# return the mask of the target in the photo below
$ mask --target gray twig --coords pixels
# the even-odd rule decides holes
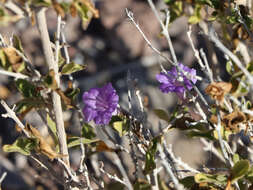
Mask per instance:
[[[110,174],[104,170],[104,166],[103,162],[100,162],[100,166],[99,170],[109,178],[122,184],[126,186],[127,188],[127,185],[125,181],[120,179],[116,174],[112,175]]]
[[[7,175],[7,172],[4,172],[0,178],[0,188],[1,190],[1,185],[3,181]]]
[[[29,77],[21,73],[16,73],[8,71],[7,71],[0,69],[0,73],[1,75],[5,75],[16,78],[17,79],[26,79]]]
[[[173,183],[174,183],[175,189],[179,190],[183,190],[184,188],[179,182],[177,178],[175,176],[172,170],[171,171],[171,167],[168,162],[167,163],[166,157],[164,153],[160,144],[158,146],[158,150],[160,154],[161,160],[161,162],[165,169],[169,175]]]
[[[166,25],[164,25],[164,24],[158,13],[152,0],[147,0],[152,10],[156,17],[159,22],[162,29],[162,33],[165,37],[167,40],[169,46],[170,52],[172,56],[173,60],[173,62],[177,64],[178,62],[176,56],[175,51],[173,47],[171,39],[168,31],[168,27],[170,14],[168,10],[167,9],[166,16]]]
[[[242,71],[245,75],[249,81],[250,84],[253,85],[253,78],[251,74],[249,72],[245,67],[238,58],[238,57],[233,54],[230,50],[223,45],[216,35],[216,34],[213,27],[211,26],[209,29],[209,34],[208,36],[210,37],[211,41],[213,41],[218,48],[225,54],[229,56],[233,61]]]
[[[58,71],[58,63],[56,62],[55,61],[52,49],[48,32],[46,18],[45,14],[46,8],[41,8],[37,13],[36,15],[37,19],[38,29],[40,33],[42,43],[43,47],[43,51],[45,55],[46,61],[50,70],[52,69],[54,71],[55,75],[55,79],[59,88],[60,84],[60,79]],[[57,92],[53,91],[52,94],[53,107],[55,115],[56,120],[56,124],[59,141],[61,154],[66,155],[63,159],[66,164],[69,165],[69,158],[67,144],[66,139],[66,135],[64,125],[62,107],[61,103],[61,99]]]
[[[173,64],[173,61],[168,58],[168,57],[164,55],[157,49],[156,49],[148,39],[144,33],[139,26],[139,24],[134,20],[133,13],[127,9],[126,8],[126,13],[131,22],[132,22],[143,37],[146,42],[150,48],[160,56],[162,57],[169,62]],[[166,71],[161,64],[160,65],[163,71]]]
[[[120,172],[123,177],[123,179],[126,185],[129,190],[133,190],[132,184],[131,183],[125,170],[121,162],[121,161],[116,153],[112,153],[112,158],[113,156],[114,163],[118,168]]]
[[[4,100],[1,100],[1,103],[3,107],[4,107],[7,112],[6,114],[2,114],[2,117],[6,118],[10,118],[13,119],[22,130],[27,137],[30,137],[30,134],[25,130],[25,126],[24,125],[19,119],[16,115],[17,114],[13,111],[15,108],[15,106],[11,109],[6,103]]]

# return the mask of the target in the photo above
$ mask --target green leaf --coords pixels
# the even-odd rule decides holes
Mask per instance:
[[[161,109],[154,109],[154,113],[162,120],[169,122],[170,120],[169,116],[168,116],[167,112]]]
[[[24,61],[19,65],[19,66],[17,70],[16,71],[17,73],[21,73],[21,72],[25,71],[26,67],[26,65]]]
[[[230,60],[226,62],[226,70],[231,76],[233,74],[235,70],[234,67],[233,62]]]
[[[170,16],[170,23],[171,23],[179,17],[183,15],[184,14],[183,9],[183,2],[181,1],[177,1],[173,0],[169,2],[166,3],[171,5],[169,6]]]
[[[117,116],[113,116],[111,119],[110,124],[109,122],[110,127],[111,127],[118,132],[119,136],[121,137],[127,133],[129,129],[129,121],[126,117],[122,116],[124,117]]]
[[[55,74],[54,70],[50,69],[48,74],[45,76],[44,81],[46,87],[47,85],[47,87],[52,89],[55,90],[58,88],[58,85],[55,79]]]
[[[85,22],[89,21],[89,17],[88,12],[89,12],[89,8],[84,5],[85,4],[74,3],[75,6],[81,18],[83,23],[87,23]]]
[[[77,97],[80,92],[80,89],[78,88],[73,88],[71,89],[67,89],[65,93],[65,94],[67,97],[72,99],[73,102]]]
[[[51,5],[51,0],[32,0],[32,5],[36,6],[37,7],[43,6],[48,7]]]
[[[31,83],[26,80],[22,79],[19,79],[16,81],[16,85],[18,89],[22,94],[24,97],[28,98],[39,97],[40,95],[39,91],[37,91],[36,87]]]
[[[233,154],[233,162],[236,163],[240,160],[240,156],[237,154]]]
[[[13,36],[13,46],[18,50],[21,52],[24,52],[24,49],[23,49],[21,41],[18,36],[14,35]]]
[[[123,121],[118,121],[113,123],[113,128],[118,132],[120,137],[124,136],[123,135],[123,125],[124,125]]]
[[[41,98],[25,98],[16,103],[16,107],[15,111],[18,113],[21,113],[27,111],[32,108],[44,108],[49,106],[44,102],[45,101]]]
[[[71,137],[67,139],[68,148],[69,148],[80,145],[81,142],[80,137]],[[82,138],[82,143],[84,144],[88,144],[92,143],[97,142],[100,140],[98,139],[92,139],[92,140],[90,139]]]
[[[200,22],[201,20],[201,14],[200,14],[202,6],[198,4],[195,6],[194,13],[191,17],[190,15],[190,19],[189,17],[188,21],[191,25],[192,24],[196,24]]]
[[[60,4],[64,11],[65,12],[69,12],[70,4],[72,3],[65,2],[61,2]]]
[[[227,181],[227,177],[223,174],[215,175],[209,174],[199,173],[194,176],[194,179],[196,183],[209,183],[217,185],[226,185]]]
[[[65,62],[65,60],[61,53],[60,49],[59,51],[58,56],[59,57],[58,60],[58,67],[61,67]]]
[[[48,113],[47,115],[47,119],[46,117],[47,120],[47,124],[54,136],[55,145],[56,144],[58,144],[58,141],[57,130],[55,122],[53,121],[49,115]]]
[[[9,145],[4,145],[3,147],[3,151],[8,152],[18,152],[24,155],[30,155],[32,150],[34,150],[36,148],[37,144],[38,143],[36,139],[30,138],[18,138],[13,144]]]
[[[174,3],[176,0],[164,0],[165,3],[169,5],[170,4]]]
[[[194,176],[189,176],[187,177],[186,177],[182,179],[180,179],[180,183],[184,185],[185,188],[190,189],[195,185],[195,183]]]
[[[252,73],[253,71],[253,61],[252,61],[248,63],[246,67],[249,72]]]
[[[146,153],[146,158],[145,163],[144,174],[148,174],[150,173],[156,168],[155,155],[157,151],[157,147],[158,143],[161,143],[162,137],[163,136],[158,136],[156,137],[152,140]]]
[[[253,183],[253,166],[251,166],[246,176],[247,179],[252,183]]]
[[[250,165],[248,160],[241,160],[237,162],[236,162],[232,169],[231,170],[231,183],[233,183],[245,176],[248,172],[250,168]]]
[[[75,64],[74,62],[70,62],[72,63],[66,64],[64,65],[61,72],[63,74],[70,74],[75,72],[80,71],[86,68],[86,67],[85,65]]]
[[[7,61],[8,63],[7,58],[3,50],[1,48],[0,50],[0,56],[1,66],[5,69],[7,69],[9,65],[7,63]]]
[[[138,180],[134,185],[134,190],[151,190],[151,185],[145,180],[138,179]]]
[[[96,135],[93,130],[93,127],[86,123],[85,123],[82,128],[82,137],[86,138],[87,139],[94,139],[92,138],[96,137]]]
[[[195,131],[195,130],[193,131],[189,131],[187,134],[187,136],[191,138],[196,137],[201,137],[206,138],[210,140],[215,140],[215,138],[213,136],[213,130],[203,131],[205,132],[199,131]]]

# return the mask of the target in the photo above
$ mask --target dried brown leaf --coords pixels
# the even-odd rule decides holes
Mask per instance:
[[[80,2],[82,2],[85,6],[89,7],[88,8],[92,13],[95,18],[99,18],[99,11],[94,7],[94,3],[91,2],[91,0],[80,0]]]
[[[246,116],[243,112],[236,110],[229,114],[224,116],[222,119],[224,121],[225,125],[225,127],[233,131],[239,131],[239,124],[242,123],[246,122],[247,121],[247,117]]]
[[[58,93],[64,103],[67,107],[69,109],[73,108],[72,104],[71,106],[72,102],[71,99],[65,95],[63,91],[60,89],[59,89],[54,90]]]
[[[3,48],[3,50],[7,57],[9,62],[11,63],[9,64],[16,64],[22,61],[22,57],[18,55],[15,49],[16,48],[10,47],[5,47],[7,48]]]
[[[54,160],[56,158],[61,158],[66,156],[61,154],[56,153],[44,138],[37,129],[28,124],[26,126],[26,130],[28,131],[31,136],[39,140],[39,144],[37,148],[37,152],[38,152],[45,155],[46,156],[51,160]]]
[[[96,147],[96,151],[101,152],[106,152],[104,151],[111,152],[115,152],[115,150],[107,146],[103,141],[99,141],[98,143],[97,141]]]
[[[56,2],[54,2],[53,5],[54,8],[58,15],[60,15],[63,19],[65,17],[65,13],[64,10],[60,4]]]
[[[0,85],[0,99],[6,99],[10,94],[10,93],[9,89],[2,85]]]
[[[214,82],[210,84],[209,84],[205,90],[205,93],[211,96],[211,98],[212,98],[221,102],[223,101],[224,97],[225,94],[229,93],[232,87],[232,84],[231,83],[223,82]]]
[[[36,16],[35,11],[32,11],[31,14],[31,18],[30,16],[32,26],[35,26],[36,24]]]
[[[70,13],[72,17],[76,17],[77,15],[77,10],[74,3],[72,3],[70,7]]]

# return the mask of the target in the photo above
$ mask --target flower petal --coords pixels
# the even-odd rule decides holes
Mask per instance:
[[[86,121],[89,121],[94,120],[96,124],[108,124],[112,116],[112,112],[113,114],[117,108],[119,97],[116,93],[116,90],[113,88],[111,83],[108,83],[108,84],[104,86],[101,88],[95,88],[91,89],[83,94],[83,100],[85,104],[83,111]]]
[[[112,114],[108,112],[99,112],[98,114],[94,119],[95,123],[99,125],[100,124],[104,125],[109,124],[110,120],[111,120]]]
[[[156,75],[156,79],[161,83],[166,83],[164,84],[169,83],[168,76],[166,74],[162,73]]]
[[[84,103],[86,103],[84,104],[95,109],[96,107],[96,101],[97,97],[99,94],[99,93],[98,89],[94,88],[92,89],[91,89],[87,92],[84,93],[82,98]]]
[[[88,122],[92,120],[97,116],[97,112],[93,109],[87,106],[85,106],[83,110],[84,117],[86,122]]]

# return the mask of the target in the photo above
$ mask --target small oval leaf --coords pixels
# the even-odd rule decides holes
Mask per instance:
[[[66,64],[64,65],[61,72],[63,74],[70,74],[75,72],[80,71],[84,69],[85,69],[86,66],[84,65],[77,64],[73,62],[72,62],[68,64]]]
[[[233,183],[245,176],[248,172],[250,167],[250,165],[248,160],[241,160],[237,162],[236,162],[232,169],[231,170],[231,183]]]

